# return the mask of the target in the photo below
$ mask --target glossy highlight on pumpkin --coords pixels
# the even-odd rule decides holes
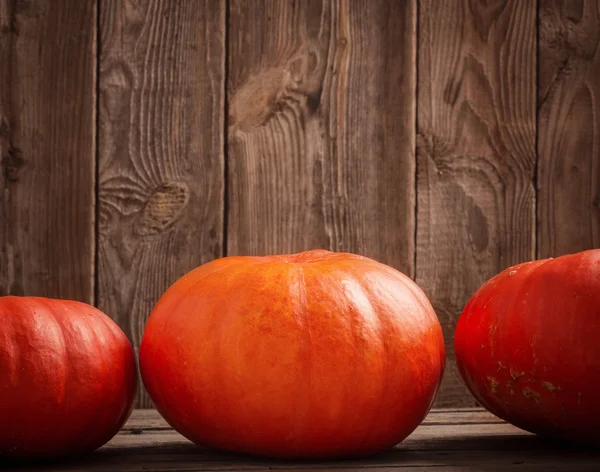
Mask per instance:
[[[263,257],[226,257],[198,267],[173,284],[158,302],[147,323],[140,350],[140,368],[145,385],[158,410],[172,426],[192,441],[224,450],[286,458],[320,458],[366,456],[392,447],[411,433],[424,419],[434,400],[444,371],[445,355],[441,326],[429,302],[416,283],[396,270],[363,256],[317,250],[291,255]]]
[[[77,455],[91,451],[103,445],[115,435],[128,418],[132,408],[137,382],[133,349],[126,336],[108,316],[90,305],[76,301],[31,297],[0,296],[0,457],[43,458]]]
[[[484,407],[501,418],[521,428],[541,435],[585,442],[600,443],[600,404],[597,399],[600,389],[600,250],[591,250],[576,254],[520,264],[506,270],[486,282],[471,298],[459,319],[455,334],[455,349],[458,368],[469,390]]]

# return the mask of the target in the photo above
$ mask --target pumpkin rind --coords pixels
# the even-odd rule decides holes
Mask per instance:
[[[100,447],[116,434],[130,414],[136,389],[136,374],[133,350],[125,335],[109,317],[92,306],[80,302],[33,297],[7,297],[0,297],[0,400],[0,456],[35,457],[52,457],[82,454]]]
[[[204,265],[182,277],[162,296],[149,318],[140,349],[141,376],[155,405],[172,426],[193,441],[225,450],[288,458],[365,456],[394,446],[414,430],[429,411],[441,381],[445,360],[442,330],[429,301],[413,281],[392,268],[358,255],[312,251],[293,255],[265,257],[226,257]]]
[[[506,270],[486,282],[473,296],[466,306],[458,322],[455,334],[455,350],[458,367],[466,385],[478,401],[494,414],[523,429],[542,435],[587,442],[600,442],[600,403],[596,400],[600,389],[600,250],[591,250],[576,254],[520,264]]]

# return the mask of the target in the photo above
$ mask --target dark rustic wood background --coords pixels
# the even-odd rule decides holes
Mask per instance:
[[[451,346],[453,329],[464,303],[483,281],[511,264],[600,246],[600,0],[144,0],[0,0],[0,294],[24,294],[71,298],[94,303],[115,319],[138,347],[148,314],[163,291],[184,272],[223,255],[292,252],[319,247],[360,253],[389,264],[415,278],[433,302],[447,336],[449,362],[438,406],[466,406],[475,403],[458,381]],[[138,406],[151,405],[141,391]]]

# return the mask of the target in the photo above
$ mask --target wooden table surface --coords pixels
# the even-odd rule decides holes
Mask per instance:
[[[289,471],[297,470],[310,471],[342,470],[372,472],[430,470],[438,472],[455,471],[547,471],[556,470],[600,472],[600,449],[546,441],[518,429],[479,409],[446,409],[432,411],[420,427],[408,438],[392,450],[369,459],[341,461],[289,462],[222,453],[195,446],[169,427],[154,410],[136,410],[124,428],[111,442],[91,455],[67,462],[48,464],[0,464],[6,470],[71,471],[110,471],[123,472],[146,471],[150,472],[247,470],[252,471],[282,470]]]

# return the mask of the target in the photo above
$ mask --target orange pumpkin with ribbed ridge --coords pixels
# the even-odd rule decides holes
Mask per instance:
[[[76,455],[94,450],[112,438],[126,421],[131,411],[137,382],[133,349],[127,338],[114,321],[92,306],[77,301],[30,297],[0,296],[0,456],[35,457],[39,458]]]
[[[140,351],[140,368],[145,385],[158,410],[173,427],[192,441],[224,450],[285,458],[320,458],[364,456],[390,448],[410,434],[421,422],[432,405],[442,377],[445,361],[444,345],[441,327],[428,299],[414,282],[396,270],[368,258],[350,254],[317,250],[297,254],[265,257],[227,257],[205,264],[182,277],[162,296],[148,320]]]

